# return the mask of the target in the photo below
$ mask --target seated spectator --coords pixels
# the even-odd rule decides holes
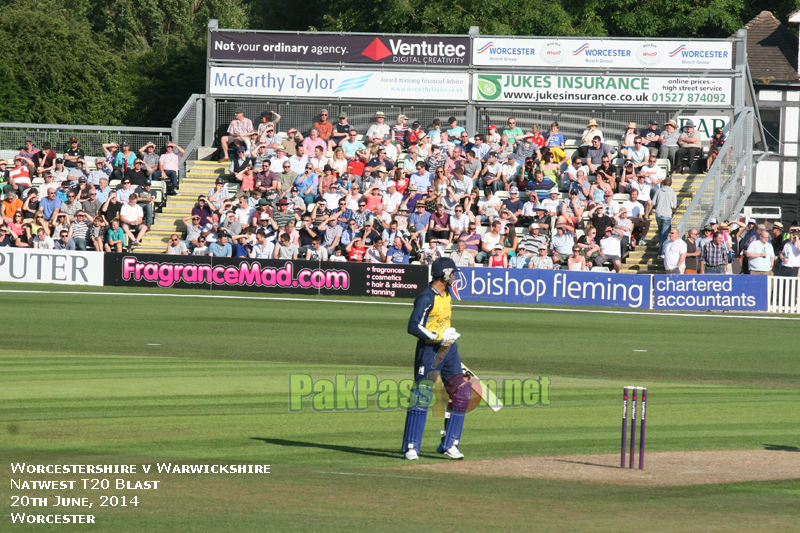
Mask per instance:
[[[723,132],[723,128],[715,128],[709,149],[709,151],[705,167],[706,172],[710,171],[711,166],[716,159],[721,149],[725,142],[725,136]]]
[[[699,157],[701,153],[702,148],[700,135],[695,132],[695,123],[689,119],[684,126],[685,131],[680,134],[678,141],[679,147],[675,155],[673,166],[676,172],[687,173]]]
[[[643,215],[644,219],[648,219],[653,206],[651,199],[651,187],[646,182],[646,176],[643,174],[639,174],[637,181],[632,181],[629,183],[628,190],[631,196],[632,202],[634,198],[634,191],[636,191],[636,200],[645,208]]]
[[[675,161],[675,156],[679,147],[678,142],[680,135],[677,124],[674,120],[669,120],[664,126],[666,131],[662,131],[661,137],[659,141],[660,147],[658,157],[662,159],[668,159],[671,163]]]
[[[597,177],[602,177],[609,185],[612,191],[617,189],[617,169],[610,161],[610,155],[604,155],[601,159],[601,164],[592,168],[593,171]]]
[[[492,255],[489,256],[488,261],[488,266],[495,268],[508,268],[508,259],[503,247],[502,244],[498,244],[493,247]]]
[[[459,238],[457,245],[457,250],[451,253],[450,257],[455,263],[457,267],[471,267],[475,265],[474,256],[478,254],[476,249],[473,253],[467,249],[467,241],[463,238]],[[472,235],[476,235],[474,231],[474,226],[472,229]]]
[[[63,250],[74,251],[76,250],[75,243],[69,236],[69,230],[61,230],[60,232],[59,239],[54,241],[54,250]]]
[[[177,234],[172,234],[166,249],[166,254],[173,255],[189,255],[189,252],[184,242],[182,242]]]
[[[496,245],[500,245],[502,249],[500,229],[502,225],[499,220],[496,220],[491,223],[490,228],[481,238],[481,249],[475,258],[475,263],[485,263],[494,252],[493,251]]]
[[[89,237],[91,240],[92,245],[95,251],[104,251],[104,241],[108,231],[109,225],[102,215],[98,215],[93,218],[91,226],[89,230]]]
[[[589,150],[593,147],[597,148],[594,143],[595,138],[599,139],[599,144],[603,144],[603,134],[599,127],[599,125],[595,119],[590,119],[586,128],[583,132],[581,136],[580,144],[576,153],[576,154],[573,154],[573,159],[577,155],[583,158],[588,158],[589,154]],[[597,164],[600,162],[598,157]]]
[[[622,268],[622,240],[623,234],[622,230],[610,226],[605,228],[604,236],[600,241],[600,250],[598,254],[594,259],[595,266],[602,266],[606,263],[611,263],[615,272],[619,273],[620,268]]]
[[[385,113],[379,111],[375,113],[375,119],[376,123],[371,125],[367,131],[366,134],[367,139],[372,140],[376,139],[382,141],[387,138],[390,138],[391,132],[390,127],[385,122]]]
[[[306,248],[305,256],[305,260],[310,261],[328,261],[328,256],[327,249],[322,244],[322,237],[318,235],[312,239],[311,246]]]
[[[233,252],[231,244],[228,241],[229,236],[227,232],[223,231],[220,231],[217,236],[216,240],[208,245],[207,255],[214,257],[232,257]]]
[[[559,125],[556,121],[551,124],[551,129],[546,139],[546,146],[554,156],[554,160],[557,164],[566,159],[565,146],[565,140],[563,135],[559,131]]]
[[[434,238],[431,238],[428,242],[428,246],[423,250],[422,257],[422,262],[427,265],[430,265],[437,259],[445,256],[445,247]]]
[[[530,260],[530,264],[529,268],[536,269],[554,270],[554,263],[552,259],[547,254],[547,247],[539,247],[537,254],[533,256]]]
[[[528,182],[526,186],[527,190],[533,191],[536,193],[537,197],[540,202],[546,200],[550,195],[550,191],[557,186],[555,182],[546,177],[541,170],[536,170],[533,175],[533,180]]]
[[[508,260],[508,268],[530,268],[529,260],[527,256],[527,249],[525,243],[520,243],[517,247],[516,251],[516,255],[512,256]]]
[[[388,250],[384,243],[383,239],[379,236],[372,241],[372,246],[368,248],[364,256],[364,262],[377,263],[385,263],[389,260],[387,254]]]
[[[572,250],[573,252],[571,256],[569,256],[566,262],[567,270],[572,271],[583,271],[588,270],[587,265],[586,259],[581,253],[581,248],[577,245],[575,245]]]
[[[623,133],[620,143],[621,147],[620,152],[620,157],[627,159],[630,151],[635,150],[635,140],[638,135],[637,130],[637,126],[635,122],[630,122],[627,126],[625,133]]]
[[[87,236],[89,232],[89,222],[86,215],[83,211],[79,211],[76,215],[70,226],[68,234],[70,240],[73,241],[74,249],[85,251],[87,250]]]
[[[137,205],[138,201],[138,197],[135,193],[130,196],[128,205],[122,206],[119,216],[122,224],[122,228],[128,238],[129,251],[136,247],[140,246],[141,241],[149,229],[147,225],[143,223],[144,217],[143,211],[141,207]]]
[[[575,243],[575,235],[570,231],[570,227],[564,224],[560,224],[556,226],[557,233],[553,235],[550,247],[553,251],[552,260],[555,264],[561,265],[565,265],[567,258],[571,255],[573,247]]]
[[[122,181],[129,180],[132,186],[139,186],[144,184],[147,179],[147,175],[143,167],[143,161],[140,159],[135,159],[134,163],[133,168],[128,168],[124,175],[124,180]]]
[[[348,244],[345,249],[348,255],[348,260],[352,262],[363,262],[367,249],[361,237],[356,237]]]
[[[591,225],[587,225],[584,235],[579,238],[577,244],[581,251],[581,253],[586,259],[588,264],[596,257],[599,255],[600,248],[596,239],[597,237],[597,230]]]
[[[44,228],[39,228],[33,242],[33,248],[38,249],[55,249],[55,244],[54,240],[50,237],[46,235]],[[7,228],[5,231],[9,231]]]
[[[652,156],[657,157],[659,152],[662,138],[661,137],[662,133],[658,126],[658,122],[652,118],[648,124],[648,128],[641,130],[640,135],[643,139],[643,146],[648,149]]]
[[[522,239],[522,243],[525,245],[526,251],[530,251],[530,253],[534,253],[540,247],[548,245],[548,240],[546,235],[542,233],[538,223],[532,223],[528,228],[528,232],[526,232]]]
[[[517,146],[514,154],[516,159],[520,161],[525,161],[529,159],[533,159],[540,160],[541,156],[538,145],[533,142],[534,133],[531,132],[517,137]]]
[[[410,215],[408,221],[409,225],[418,228],[420,232],[420,238],[424,241],[427,234],[427,228],[429,227],[431,219],[431,214],[426,209],[424,202],[418,202],[415,206],[415,212]]]
[[[222,136],[221,141],[221,147],[222,157],[220,157],[219,161],[229,161],[228,148],[228,144],[233,142],[238,137],[244,135],[248,135],[255,131],[251,120],[244,117],[244,109],[240,107],[234,110],[235,119],[231,121],[227,131],[229,135]]]
[[[120,227],[120,223],[118,218],[111,219],[111,224],[107,234],[107,240],[105,246],[105,252],[113,252],[122,253],[124,244],[125,236],[124,230]]]
[[[403,236],[398,236],[393,239],[393,244],[386,252],[387,262],[397,264],[410,264],[410,256],[411,248]]]
[[[500,139],[500,142],[493,144],[491,150],[496,154],[497,158],[497,162],[502,165],[506,160],[509,155],[513,153],[514,148],[513,144],[509,142],[507,135],[503,134]]]
[[[507,120],[508,127],[502,133],[507,136],[508,141],[511,145],[520,142],[516,139],[524,135],[522,128],[517,125],[516,117],[509,117]]]
[[[449,246],[452,236],[452,232],[449,225],[450,217],[445,211],[444,205],[440,204],[437,207],[436,212],[432,214],[429,222],[428,231],[431,237],[437,239],[437,241],[445,243]]]
[[[589,174],[595,174],[602,164],[604,160],[608,162],[613,151],[609,145],[601,142],[601,137],[597,136],[591,141],[591,145],[586,150],[586,165],[589,169]]]

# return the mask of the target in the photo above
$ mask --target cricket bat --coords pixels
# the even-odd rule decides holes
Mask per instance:
[[[503,407],[503,403],[489,387],[485,384],[462,362],[462,371],[465,376],[472,376],[471,385],[474,392],[484,400],[489,407],[495,412],[499,411]]]

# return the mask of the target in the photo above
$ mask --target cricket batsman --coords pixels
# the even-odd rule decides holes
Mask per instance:
[[[440,258],[434,261],[431,269],[432,283],[416,298],[408,326],[408,333],[418,338],[415,353],[414,373],[416,385],[412,392],[412,406],[407,412],[402,450],[407,460],[418,460],[419,452],[432,392],[431,387],[421,381],[432,382],[439,375],[449,396],[449,417],[446,421],[444,437],[437,451],[452,459],[460,460],[464,458],[458,447],[461,437],[464,420],[472,394],[472,389],[468,378],[464,376],[456,341],[460,336],[451,325],[451,298],[447,288],[454,282],[457,267],[451,258]]]

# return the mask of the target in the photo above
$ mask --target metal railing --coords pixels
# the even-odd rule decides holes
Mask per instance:
[[[728,134],[725,143],[705,177],[678,225],[681,236],[690,228],[702,228],[712,217],[722,220],[732,220],[738,216],[752,189],[753,155],[753,135],[754,113],[752,108],[745,108],[738,116]]]
[[[262,112],[275,110],[282,118],[276,129],[284,132],[293,127],[305,135],[319,119],[319,112],[324,109],[328,111],[330,123],[337,124],[339,112],[344,111],[348,114],[348,124],[353,127],[360,133],[365,133],[374,120],[375,111],[383,111],[386,115],[386,125],[393,126],[401,113],[409,117],[409,125],[415,121],[419,121],[423,128],[427,128],[435,118],[439,118],[446,130],[446,120],[452,116],[459,120],[460,125],[465,126],[466,114],[466,107],[431,106],[425,107],[405,104],[393,106],[388,104],[374,105],[347,105],[322,103],[298,103],[271,101],[266,100],[260,101],[248,100],[244,101],[218,100],[216,104],[216,142],[223,135],[234,116],[234,109],[241,106],[245,111],[245,116],[251,119],[257,129]]]
[[[60,154],[70,149],[69,139],[74,136],[80,141],[80,146],[84,151],[86,157],[103,156],[102,144],[128,142],[132,150],[136,151],[151,141],[157,146],[157,151],[163,151],[166,144],[170,139],[170,129],[162,128],[111,126],[64,125],[20,123],[0,123],[0,150],[9,150],[18,151],[25,147],[25,138],[31,138],[35,146],[41,148],[43,142],[49,142],[54,150]]]
[[[202,145],[203,113],[204,95],[193,94],[187,101],[172,123],[172,140],[185,150],[179,161],[179,180],[182,181],[186,173],[186,162],[196,160],[197,158],[197,149]]]

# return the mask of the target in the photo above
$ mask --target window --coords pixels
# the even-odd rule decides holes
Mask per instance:
[[[780,109],[759,109],[763,127],[765,131],[767,145],[769,150],[780,154],[781,124],[781,113]]]

